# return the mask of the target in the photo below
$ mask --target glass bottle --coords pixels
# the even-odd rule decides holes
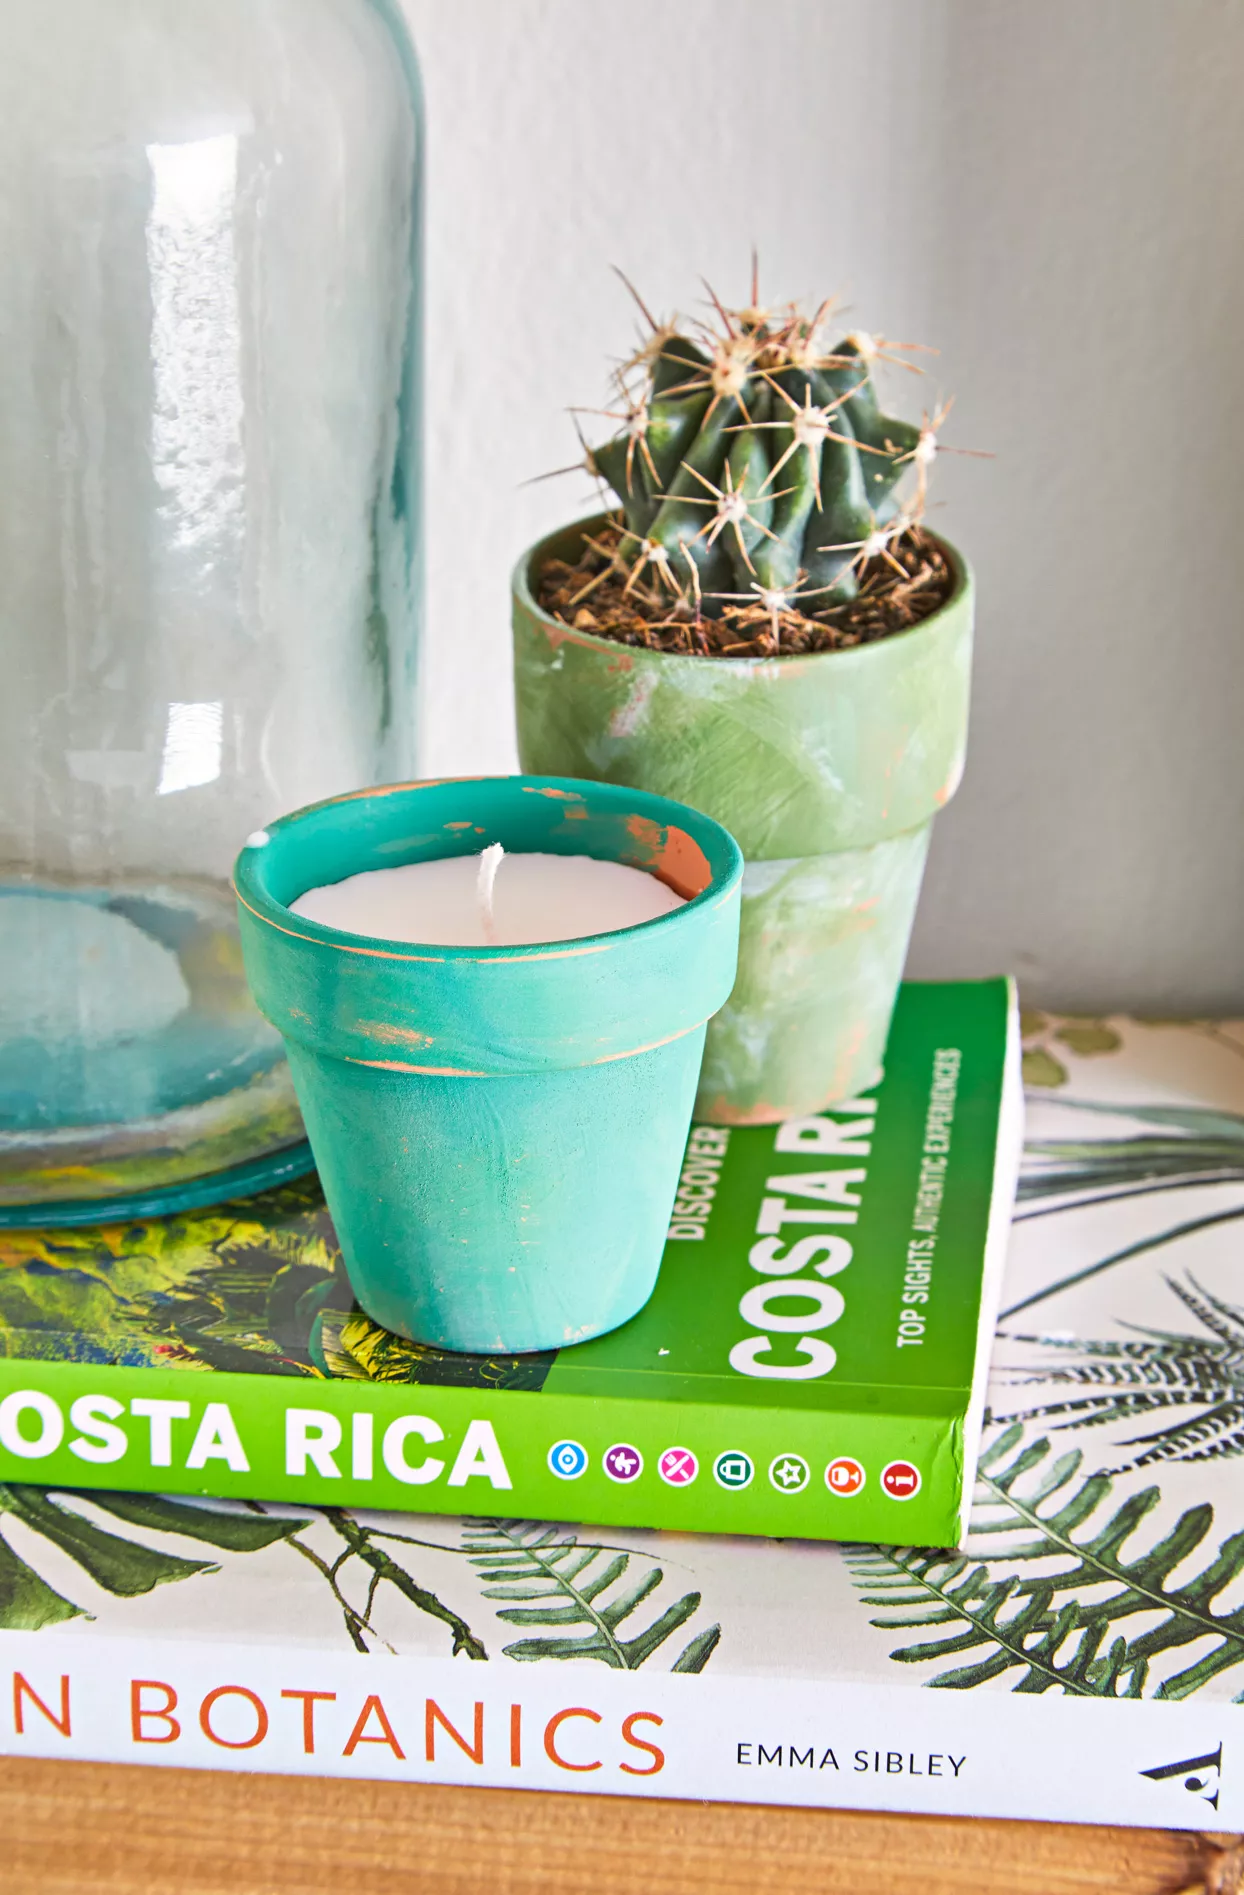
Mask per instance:
[[[414,53],[387,0],[0,0],[0,1222],[64,1222],[202,1202],[296,1172],[310,1163],[279,1041],[252,1006],[242,973],[229,872],[238,847],[271,816],[311,801],[412,772],[418,565],[418,348],[420,111]]]

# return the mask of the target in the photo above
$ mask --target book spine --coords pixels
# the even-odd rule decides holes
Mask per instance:
[[[571,1519],[600,1526],[644,1526],[681,1531],[948,1546],[958,1541],[964,1468],[961,1420],[953,1415],[828,1414],[821,1410],[439,1387],[9,1360],[0,1361],[0,1478],[68,1488],[100,1488],[418,1512],[482,1512],[505,1518]]]
[[[504,1662],[399,1658],[222,1642],[121,1638],[87,1630],[79,1634],[0,1633],[0,1753],[36,1757],[776,1804],[1227,1830],[1244,1827],[1244,1706],[1086,1700],[797,1680],[613,1672],[584,1662],[535,1669]]]

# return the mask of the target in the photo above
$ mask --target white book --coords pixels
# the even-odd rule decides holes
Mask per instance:
[[[705,1799],[1231,1830],[1244,1826],[1244,1314],[1238,1303],[1244,1223],[1244,1024],[1142,1022],[1027,1019],[1028,1130],[969,1539],[961,1553],[819,1544],[10,1487],[0,1490],[0,1658],[0,1749],[10,1754]]]

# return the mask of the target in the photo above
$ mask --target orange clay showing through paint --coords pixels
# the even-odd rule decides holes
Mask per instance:
[[[706,890],[711,880],[711,869],[703,852],[691,837],[677,827],[665,828],[646,817],[631,815],[625,819],[626,832],[640,848],[642,856],[634,865],[653,875],[686,901]],[[581,794],[549,785],[526,786],[523,792],[563,802],[565,820],[586,819],[587,809]]]
[[[676,827],[665,828],[647,818],[632,814],[626,820],[626,829],[642,853],[637,864],[650,872],[685,899],[690,899],[704,891],[711,881],[711,868],[702,850],[690,835]]]

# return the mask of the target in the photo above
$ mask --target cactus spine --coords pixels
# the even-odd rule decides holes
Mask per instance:
[[[623,518],[620,560],[661,599],[717,618],[733,601],[810,615],[856,596],[862,569],[919,518],[941,415],[919,426],[883,413],[873,380],[874,362],[895,347],[856,331],[826,350],[819,339],[831,306],[808,318],[793,305],[776,313],[758,308],[754,276],[752,306],[732,312],[714,299],[718,325],[658,325],[640,301],[651,334],[618,375],[621,430],[602,446],[588,449],[587,466],[617,495]],[[907,471],[915,474],[913,498],[901,506],[896,489]]]

